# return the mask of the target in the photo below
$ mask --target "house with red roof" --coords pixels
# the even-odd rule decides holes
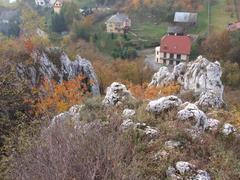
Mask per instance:
[[[191,51],[192,42],[192,38],[191,37],[187,35],[167,34],[161,38],[160,45],[161,46],[156,47],[155,50],[155,60],[158,64],[159,63],[167,65],[176,65],[180,63],[181,62],[186,62],[189,60],[189,56]]]

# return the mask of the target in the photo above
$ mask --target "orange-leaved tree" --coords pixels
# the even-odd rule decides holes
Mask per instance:
[[[61,83],[55,83],[57,82],[52,80],[50,83],[48,79],[44,79],[42,85],[44,93],[35,88],[33,90],[34,93],[37,93],[38,99],[36,103],[35,102],[36,113],[39,115],[46,114],[54,114],[65,111],[71,107],[72,105],[77,104],[83,101],[84,97],[91,95],[90,90],[89,92],[89,87],[93,82],[87,81],[86,77],[84,75],[80,74],[80,75],[68,81],[64,81]]]

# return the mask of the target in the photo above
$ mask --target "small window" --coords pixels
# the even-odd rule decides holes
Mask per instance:
[[[180,62],[181,61],[176,61],[176,65],[178,65]]]
[[[163,63],[166,64],[166,59],[165,60],[164,58]]]
[[[177,54],[177,59],[181,59],[181,54]]]
[[[174,58],[174,54],[171,53],[170,56],[170,58],[174,59],[172,58]]]
[[[164,58],[166,58],[166,52],[164,52]]]
[[[169,60],[169,64],[172,65],[173,65],[173,60]]]

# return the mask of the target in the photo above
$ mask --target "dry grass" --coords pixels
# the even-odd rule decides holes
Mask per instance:
[[[23,155],[16,158],[12,165],[12,170],[9,174],[10,179],[70,179],[104,179],[108,180],[111,179],[125,179],[124,176],[134,178],[131,174],[128,174],[128,168],[133,160],[135,150],[131,134],[124,134],[117,130],[119,126],[120,120],[116,117],[113,118],[109,125],[103,126],[100,122],[95,121],[80,128],[75,129],[72,123],[59,124],[54,127],[45,130],[39,139],[30,150]]]

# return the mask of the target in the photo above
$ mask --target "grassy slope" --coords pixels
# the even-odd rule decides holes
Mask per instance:
[[[225,10],[226,6],[226,1],[224,0],[218,0],[216,4],[212,6],[211,11],[212,18],[211,16],[211,21],[213,32],[220,32],[225,30],[228,23],[233,22],[235,22],[237,20],[236,17],[235,12],[231,18],[231,12],[228,12]]]

